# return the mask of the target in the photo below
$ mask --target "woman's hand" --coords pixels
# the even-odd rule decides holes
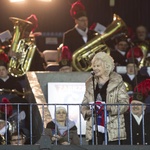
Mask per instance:
[[[61,139],[61,136],[57,135],[53,135],[52,140],[53,141],[55,141]]]

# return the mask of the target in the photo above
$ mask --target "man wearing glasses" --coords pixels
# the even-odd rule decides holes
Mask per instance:
[[[70,11],[71,17],[74,19],[75,25],[73,28],[65,32],[63,38],[63,43],[61,59],[60,64],[62,68],[63,66],[61,62],[63,62],[64,66],[69,66],[71,67],[72,54],[73,54],[75,50],[76,50],[80,47],[86,43],[95,36],[95,32],[91,30],[88,29],[88,18],[85,9],[84,5],[80,2],[78,1],[74,3],[73,3],[71,8]],[[64,60],[66,60],[66,64],[65,65]],[[65,46],[65,50],[64,48]],[[64,54],[65,52],[65,56]]]

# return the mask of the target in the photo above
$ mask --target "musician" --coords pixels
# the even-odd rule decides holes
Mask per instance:
[[[120,38],[122,39],[118,39],[117,42],[116,47],[115,45],[115,50],[112,50],[110,53],[110,54],[114,60],[115,66],[126,66],[127,62],[127,58],[126,57],[129,47],[127,40],[124,38]]]
[[[72,55],[76,49],[77,50],[80,47],[86,43],[95,36],[95,32],[91,30],[88,29],[88,19],[86,11],[84,6],[80,1],[76,1],[78,2],[73,3],[70,10],[70,13],[73,19],[74,19],[75,25],[73,28],[65,32],[63,36],[63,46],[65,46],[65,49],[62,48],[62,55],[60,63],[62,68],[62,64],[64,66],[68,66],[68,64],[71,68],[71,63],[70,63],[72,59]],[[64,53],[66,54],[63,54]]]
[[[30,66],[30,71],[45,71],[44,65],[45,65],[44,57],[42,52],[37,48],[36,49],[32,59],[32,62]],[[40,32],[35,32],[35,31],[38,27],[38,19],[36,15],[34,14],[32,14],[26,18],[26,20],[32,22],[32,29],[30,33],[29,38],[33,43],[36,43],[36,39],[37,37],[42,35],[42,33]]]
[[[0,95],[1,93],[0,98],[7,97],[8,99],[13,98],[13,97],[18,96],[22,97],[23,91],[22,85],[18,82],[20,81],[17,81],[17,78],[13,77],[10,75],[9,75],[8,71],[8,67],[6,63],[2,61],[0,63]]]
[[[0,107],[0,136],[1,134],[0,139],[0,145],[1,145],[9,144],[10,138],[10,134],[11,136],[10,129],[9,131],[11,124],[10,126],[10,122],[8,120],[9,116],[12,115],[13,108],[11,104],[10,106],[10,102],[7,98],[3,98],[1,101],[2,106],[1,104]],[[7,104],[6,106],[4,105]]]
[[[21,129],[20,132],[17,132],[17,131],[13,133],[12,132],[11,138],[11,142],[10,140],[11,145],[24,145],[26,142],[26,136]]]
[[[149,44],[150,40],[148,36],[148,32],[147,28],[143,25],[140,25],[136,27],[135,36],[133,40],[136,45],[138,45],[144,42],[145,44],[146,42],[149,46],[150,42]]]
[[[142,94],[145,99],[142,100],[147,104],[148,104],[146,107],[146,111],[144,112],[149,113],[150,113],[150,78],[149,78],[145,80],[144,80],[137,85],[134,90],[139,92],[142,93]]]
[[[136,85],[142,81],[145,80],[145,77],[140,74],[138,66],[139,63],[138,63],[137,59],[129,58],[127,61],[126,72],[127,70],[126,74],[124,74],[122,75],[123,81],[127,83],[131,86],[132,92],[133,92]],[[131,92],[130,94],[132,94]]]
[[[133,95],[133,96],[131,103],[132,104],[131,111],[131,116],[129,112],[125,114],[125,123],[127,135],[127,141],[126,139],[125,144],[131,145],[131,136],[132,138],[133,145],[149,145],[150,143],[150,130],[149,125],[150,127],[150,120],[149,122],[150,115],[149,113],[145,113],[146,106],[145,104],[145,100],[142,94],[137,92],[136,91]],[[144,134],[145,141],[143,141],[143,132]],[[144,127],[143,125],[143,120],[144,122]],[[132,137],[131,135],[132,132]],[[143,129],[144,128],[144,131]]]
[[[135,45],[141,46],[140,45],[145,47],[147,49],[145,50],[144,51],[148,50],[147,51],[147,57],[150,57],[150,38],[148,36],[148,32],[147,28],[143,25],[138,25],[140,26],[137,26],[134,39],[133,38],[133,43],[134,41]]]

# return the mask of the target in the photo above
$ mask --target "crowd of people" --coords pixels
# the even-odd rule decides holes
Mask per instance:
[[[149,67],[148,62],[150,54],[150,40],[148,36],[148,32],[145,26],[140,25],[135,29],[135,34],[131,34],[131,30],[128,29],[128,36],[118,36],[113,42],[108,48],[109,54],[105,52],[99,52],[95,54],[91,61],[91,64],[93,72],[90,78],[86,82],[86,89],[82,103],[81,109],[81,113],[83,117],[86,122],[86,139],[89,145],[96,144],[103,144],[118,145],[122,144],[147,145],[150,141],[149,137],[150,133],[148,127],[149,123],[147,123],[150,114],[146,111],[147,103],[150,103],[147,99],[149,96],[149,88],[147,88],[148,94],[144,96],[144,92],[137,91],[137,86],[142,83],[145,82],[149,83],[149,79],[150,75],[148,68]],[[86,43],[95,37],[96,37],[97,33],[95,31],[91,31],[88,27],[88,19],[85,8],[78,0],[72,6],[70,10],[71,17],[75,20],[75,26],[71,29],[64,33],[63,40],[63,44],[61,52],[61,57],[59,62],[60,66],[60,71],[69,72],[76,71],[72,64],[72,57],[75,52],[82,46],[86,46]],[[53,143],[57,141],[60,145],[59,140],[64,136],[57,130],[57,137],[55,137],[55,134],[50,133],[50,137]],[[122,73],[117,73],[117,68],[118,66],[123,68],[124,65],[125,69]],[[54,131],[54,127],[58,129],[61,124],[56,124],[50,132]],[[62,127],[67,126],[67,122],[65,126],[64,123]],[[74,143],[68,142],[71,144],[78,144]],[[142,87],[144,90],[145,88],[143,85]],[[69,141],[73,138],[71,134],[71,138]],[[70,131],[70,128],[67,130]],[[93,106],[91,109],[91,105]]]
[[[141,25],[136,28],[135,35],[133,35],[128,38],[124,36],[113,40],[114,44],[105,48],[111,53],[102,52],[102,51],[95,54],[91,61],[91,68],[93,72],[89,79],[86,82],[86,88],[83,100],[81,104],[81,113],[86,123],[86,139],[89,145],[97,144],[100,145],[104,144],[113,145],[127,144],[130,145],[146,145],[150,144],[149,117],[148,105],[150,102],[150,73],[149,69],[150,45],[150,40],[148,36],[148,32],[145,26]],[[24,97],[24,86],[21,84],[19,79],[9,74],[8,67],[9,57],[2,51],[0,54],[0,103],[4,104],[8,103],[13,105],[8,105],[6,111],[4,106],[0,106],[0,138],[1,144],[7,143],[14,145],[19,145],[28,144],[29,128],[28,119],[28,109],[29,108],[12,104],[17,103],[27,103],[27,101]],[[88,28],[88,19],[85,7],[78,1],[71,6],[70,13],[76,25],[71,29],[65,32],[63,38],[63,45],[61,49],[61,56],[58,58],[60,67],[59,71],[68,72],[76,71],[72,64],[72,56],[76,50],[97,36],[97,32]],[[45,132],[50,138],[52,144],[61,145],[79,145],[80,141],[75,122],[69,119],[67,111],[64,107],[57,107],[55,111],[55,117],[46,126]],[[117,66],[125,66],[126,68],[123,73],[117,73]],[[42,56],[38,51],[38,55]],[[41,65],[43,66],[43,61]]]
[[[27,138],[29,135],[29,126],[30,126],[28,121],[29,117],[28,114],[29,116],[28,105],[22,105],[29,102],[25,99],[24,88],[18,79],[14,77],[9,74],[8,69],[7,63],[6,63],[2,61],[0,63],[0,104],[1,102],[0,111],[0,134],[4,137],[5,141],[4,143],[10,144],[11,135],[19,130],[23,132]],[[6,132],[7,134],[7,138],[5,137]],[[5,109],[5,104],[7,104],[7,106]],[[7,128],[7,132],[6,130]]]
[[[111,145],[150,145],[149,119],[150,114],[146,110],[147,105],[145,101],[150,91],[150,80],[148,79],[144,80],[135,86],[135,90],[133,91],[132,95],[129,94],[123,80],[122,76],[114,71],[115,65],[114,61],[110,55],[104,52],[99,52],[93,57],[92,62],[92,68],[94,72],[91,76],[86,82],[86,88],[83,100],[81,104],[81,113],[83,117],[86,122],[86,140],[89,145],[104,145],[102,144]],[[77,135],[77,129],[74,123],[67,118],[69,115],[64,107],[56,107],[55,115],[55,119],[48,123],[45,131],[48,136],[49,134],[52,144],[61,145],[68,145],[72,144],[76,145],[80,143],[76,140],[76,144],[73,139],[79,139]]]

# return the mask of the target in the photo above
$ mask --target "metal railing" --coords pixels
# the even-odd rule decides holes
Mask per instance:
[[[17,130],[19,135],[20,130],[22,127],[20,123],[20,116],[19,116],[22,111],[25,111],[27,119],[27,125],[23,126],[25,129],[26,127],[29,132],[27,139],[28,138],[29,139],[27,144],[29,145],[33,145],[39,142],[38,139],[34,140],[35,137],[37,137],[37,134],[43,136],[45,135],[45,126],[46,128],[45,119],[45,107],[48,107],[52,118],[53,120],[55,117],[56,109],[58,106],[62,106],[66,108],[67,112],[67,118],[71,119],[71,120],[75,121],[77,128],[78,128],[77,133],[79,137],[80,143],[80,145],[89,145],[87,144],[85,135],[86,123],[83,118],[81,112],[81,108],[84,104],[49,104],[23,103],[14,103],[12,104],[0,104],[0,108],[3,105],[5,109],[5,129],[7,129],[9,125],[9,130],[6,130],[6,134],[2,137],[4,137],[6,142],[5,143],[6,145],[10,144],[9,141],[7,132],[14,132],[14,130]],[[120,108],[124,105],[122,104],[103,104],[99,107],[104,107],[103,112],[104,110],[104,134],[105,138],[103,146],[104,145],[108,145],[108,134],[107,129],[108,125],[107,114],[107,105],[116,106],[117,111],[116,118],[117,116],[118,128],[118,145],[122,145],[120,137],[121,136],[120,129],[120,124],[123,122],[120,122],[120,117],[121,113],[120,112]],[[129,105],[125,104],[128,109],[126,113],[128,112],[130,118],[130,122],[128,122],[130,127],[130,145],[134,145],[133,140],[133,132],[131,131],[135,130],[132,123],[133,119],[132,114],[132,104]],[[14,114],[8,117],[6,114],[7,114],[8,108],[9,105],[11,105],[16,108],[15,109],[13,113],[17,113],[16,123],[14,127],[12,121],[14,120],[10,117]],[[146,118],[142,117],[142,142],[141,140],[142,145],[145,145],[146,141],[145,136],[145,119]],[[95,113],[94,108],[96,107],[90,107],[96,104],[89,105],[91,104],[85,105],[90,108],[92,113],[91,115],[92,119],[92,126],[94,125]],[[38,118],[37,122],[35,122],[35,118],[37,117],[34,110],[35,107],[41,108],[42,112],[40,117]],[[142,116],[146,115],[145,114],[145,104],[141,104],[142,110]],[[92,137],[92,143],[94,146],[94,131],[91,127]],[[68,142],[70,142],[70,138],[69,129],[67,126]],[[38,131],[35,130],[38,128],[42,129]],[[133,105],[138,105],[139,107],[139,104],[135,104]],[[73,108],[77,108],[74,111]],[[25,108],[25,110],[23,109],[21,108]],[[57,141],[55,144],[57,145]],[[147,106],[149,107],[148,103]],[[77,112],[77,114],[74,113]],[[73,114],[71,113],[74,112]]]

